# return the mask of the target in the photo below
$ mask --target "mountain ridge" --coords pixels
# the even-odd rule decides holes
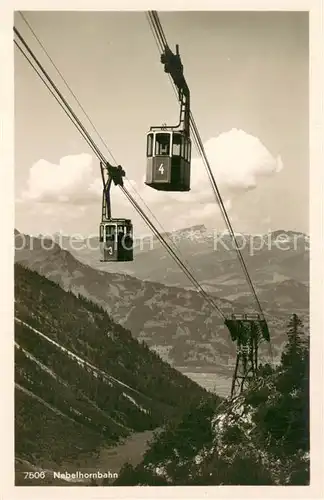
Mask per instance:
[[[125,268],[110,266],[115,272],[103,271],[83,262],[51,240],[47,240],[43,247],[54,248],[46,250],[42,247],[41,240],[21,235],[16,231],[16,239],[24,239],[25,247],[21,249],[18,241],[15,259],[61,285],[65,289],[89,298],[102,306],[116,321],[130,329],[134,337],[143,340],[165,360],[184,371],[193,372],[200,366],[200,370],[209,372],[213,369],[220,375],[231,376],[235,353],[235,347],[230,340],[229,334],[220,317],[210,310],[200,294],[193,290],[176,285],[165,285],[162,280],[140,279],[127,273]],[[275,356],[279,355],[283,340],[283,329],[285,318],[290,315],[294,302],[290,299],[276,303],[273,290],[278,283],[288,281],[281,288],[283,295],[289,296],[295,293],[295,283],[284,275],[280,276],[276,263],[263,267],[264,260],[261,254],[257,258],[259,263],[256,267],[260,277],[254,284],[261,301],[272,335]],[[211,279],[211,269],[207,261],[206,273],[209,269],[209,283],[199,282],[206,288],[217,304],[227,315],[236,312],[252,311],[253,303],[246,284],[243,279],[239,282],[233,262],[225,254],[225,261],[219,264],[224,267],[221,274]],[[308,316],[308,290],[306,285],[296,304],[299,313]],[[304,258],[304,254],[300,253],[290,256],[277,253],[273,258],[283,262],[296,258]],[[197,261],[205,265],[205,259],[198,254]],[[141,260],[138,255],[132,265],[137,266]],[[145,256],[145,263],[150,271],[150,264]],[[154,267],[158,267],[158,260],[154,259]],[[165,262],[161,270],[166,270]],[[122,268],[124,273],[116,273]]]

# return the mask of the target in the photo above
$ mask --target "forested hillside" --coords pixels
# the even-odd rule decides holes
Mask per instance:
[[[56,284],[34,272],[15,264],[15,332],[16,434],[16,458],[41,467],[53,467],[68,459],[74,459],[79,453],[92,452],[104,444],[109,447],[133,432],[156,428],[181,414],[190,403],[205,397],[206,391],[163,361],[143,343],[136,341],[129,331],[113,322],[103,309],[86,299],[65,291]]]

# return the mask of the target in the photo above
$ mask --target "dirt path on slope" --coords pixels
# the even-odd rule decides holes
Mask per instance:
[[[108,475],[113,481],[117,476],[123,465],[127,462],[134,466],[140,463],[145,453],[149,447],[149,443],[153,438],[154,431],[149,430],[144,432],[136,433],[126,438],[118,445],[110,448],[102,447],[97,455],[85,456],[80,455],[73,464],[70,462],[60,467],[60,471],[66,470],[72,473],[78,471],[85,473],[95,473],[99,472]],[[96,484],[101,484],[100,478],[95,478]]]
[[[143,431],[145,432],[135,433],[116,446],[110,448],[106,447],[102,447],[97,454],[80,454],[76,459],[63,462],[56,470],[52,469],[43,469],[29,463],[28,461],[17,458],[16,465],[15,484],[27,486],[81,486],[91,485],[92,481],[97,485],[101,485],[105,476],[109,478],[112,483],[118,475],[121,468],[127,462],[134,466],[140,463],[147,449],[155,431]],[[79,474],[78,479],[76,476],[68,478],[56,477],[54,473],[60,473]],[[92,480],[84,476],[93,473],[97,476]],[[26,471],[30,472],[32,476],[26,477]],[[98,473],[102,474],[103,478],[100,478]]]

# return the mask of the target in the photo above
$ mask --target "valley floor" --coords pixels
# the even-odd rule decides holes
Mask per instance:
[[[76,481],[72,479],[68,481],[53,477],[55,472],[67,472],[74,474],[78,472],[83,474],[96,473],[106,474],[110,477],[117,474],[126,462],[134,466],[140,463],[153,437],[153,431],[144,431],[146,432],[135,433],[127,438],[121,443],[115,447],[109,448],[102,448],[97,455],[80,455],[76,460],[64,462],[56,471],[50,470],[45,471],[45,478],[36,478],[38,479],[25,478],[27,471],[34,472],[36,468],[27,462],[16,461],[16,486],[39,486],[43,485],[60,486],[91,485],[91,479],[85,479]],[[102,479],[96,477],[95,481],[97,486],[101,484]]]
[[[218,374],[214,373],[206,372],[208,373],[200,372],[188,372],[182,371],[183,374],[209,391],[215,393],[221,397],[228,397],[230,393],[232,379],[230,378],[223,377]]]

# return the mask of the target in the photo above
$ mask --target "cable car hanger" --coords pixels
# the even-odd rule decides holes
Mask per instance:
[[[115,185],[119,185],[123,188],[123,177],[125,177],[125,172],[120,165],[114,167],[108,163],[104,166],[103,162],[100,162],[100,166],[102,179],[104,188],[103,189],[103,198],[102,202],[103,212],[103,217],[108,220],[111,219],[111,205],[110,192],[111,186],[112,180]],[[105,168],[107,171],[108,175],[107,181],[105,178]]]
[[[120,261],[133,261],[133,227],[130,219],[112,218],[111,207],[111,198],[110,193],[112,182],[117,186],[123,187],[123,177],[125,177],[125,172],[121,166],[114,167],[107,162],[104,164],[101,160],[100,167],[103,184],[102,205],[102,216],[99,231],[99,239],[102,258],[101,262]]]
[[[152,126],[150,130],[160,129],[169,130],[176,130],[180,129],[186,136],[190,137],[190,91],[183,73],[183,66],[179,51],[179,46],[177,43],[176,47],[176,51],[175,55],[167,45],[165,48],[164,53],[161,54],[160,60],[164,67],[164,71],[170,75],[178,91],[178,97],[180,104],[180,114],[179,123],[174,126],[169,126],[165,125],[159,126]]]

